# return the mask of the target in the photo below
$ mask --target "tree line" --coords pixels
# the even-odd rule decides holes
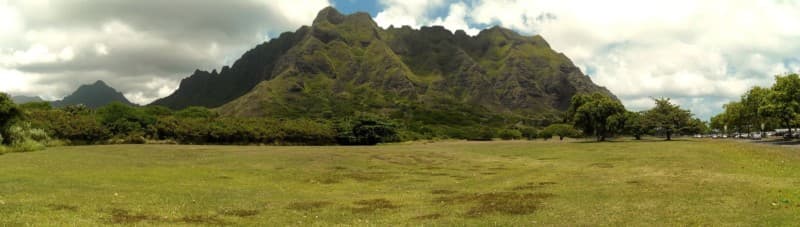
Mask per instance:
[[[579,94],[574,96],[564,118],[565,122],[571,124],[586,136],[592,136],[598,141],[604,141],[608,138],[620,135],[629,135],[640,141],[643,135],[662,135],[668,140],[672,140],[673,136],[677,134],[688,135],[702,133],[708,130],[706,123],[697,118],[693,118],[691,112],[671,102],[670,98],[653,98],[656,106],[649,110],[636,112],[627,110],[618,100],[598,93],[593,94]]]
[[[800,124],[800,77],[797,73],[775,76],[775,83],[770,87],[763,87],[757,86],[753,87],[740,97],[739,101],[733,101],[723,105],[723,112],[711,118],[710,123],[711,129],[720,133],[762,133],[776,129],[783,128],[788,130],[787,138],[792,138],[796,133],[792,131]]]
[[[63,145],[133,143],[222,144],[327,145],[371,145],[382,143],[426,139],[446,139],[491,140],[497,138],[508,140],[517,139],[558,138],[562,140],[567,137],[590,137],[602,142],[613,136],[628,135],[640,140],[646,134],[664,135],[668,141],[676,134],[691,134],[705,131],[705,124],[698,119],[691,117],[691,113],[674,104],[667,98],[654,99],[656,106],[651,110],[636,112],[626,110],[619,101],[603,94],[579,94],[573,97],[569,108],[561,119],[541,120],[537,122],[556,122],[548,125],[525,124],[517,119],[509,123],[509,119],[490,115],[482,123],[465,117],[467,123],[451,122],[436,124],[434,118],[442,118],[423,112],[416,113],[422,121],[412,121],[369,113],[356,113],[349,116],[332,119],[312,118],[245,118],[220,116],[213,110],[202,107],[190,107],[176,111],[160,106],[135,107],[119,103],[113,103],[94,110],[78,104],[54,109],[48,102],[36,102],[17,105],[6,94],[0,93],[0,145],[0,149],[10,149],[22,151],[41,149],[46,146]]]

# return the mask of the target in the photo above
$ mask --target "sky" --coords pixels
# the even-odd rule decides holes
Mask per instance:
[[[800,71],[800,0],[616,0],[594,1],[564,0],[555,1],[529,0],[228,0],[0,0],[0,91],[18,95],[40,96],[49,100],[61,99],[81,85],[102,79],[136,103],[145,104],[170,94],[178,87],[181,79],[190,75],[195,69],[212,70],[231,64],[245,51],[282,33],[310,24],[320,9],[332,5],[344,13],[367,12],[382,27],[408,25],[413,27],[441,25],[453,31],[460,29],[474,35],[482,29],[497,25],[509,28],[525,35],[542,35],[556,51],[563,52],[596,83],[606,87],[619,97],[626,107],[633,110],[643,110],[653,106],[652,97],[668,97],[704,120],[721,111],[723,104],[736,99],[752,86],[771,86],[775,75]]]

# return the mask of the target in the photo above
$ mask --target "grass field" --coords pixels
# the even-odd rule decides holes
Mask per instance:
[[[89,226],[103,224],[153,225],[255,225],[270,226],[301,225],[503,225],[753,225],[760,226],[795,225],[800,222],[800,150],[732,141],[709,141],[574,143],[513,141],[509,142],[451,142],[403,144],[372,147],[272,147],[139,145],[60,147],[38,152],[0,154],[0,225],[27,225]]]

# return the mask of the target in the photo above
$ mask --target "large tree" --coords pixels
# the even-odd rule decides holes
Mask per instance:
[[[671,140],[673,134],[685,127],[689,122],[692,114],[687,110],[681,109],[678,105],[671,103],[669,98],[654,98],[656,106],[645,113],[645,118],[652,127],[663,132],[666,136],[666,140]]]
[[[609,123],[610,117],[615,115],[622,114],[626,111],[624,107],[620,102],[600,93],[594,93],[592,94],[579,94],[573,97],[571,105],[568,111],[568,117],[570,117],[576,128],[582,130],[585,135],[594,135],[598,141],[604,141],[611,134],[615,132],[617,128],[612,124]]]
[[[10,98],[6,93],[0,93],[0,136],[7,135],[8,130],[15,119],[19,118],[22,114],[22,112],[14,102]],[[8,143],[8,141],[0,140],[5,142],[2,143]]]
[[[783,76],[776,76],[776,82],[767,96],[769,101],[766,102],[760,109],[764,115],[776,118],[781,124],[783,126],[789,129],[790,135],[792,131],[793,122],[800,111],[800,76],[797,74],[790,74]]]

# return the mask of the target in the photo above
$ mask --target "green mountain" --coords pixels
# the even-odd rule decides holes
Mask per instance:
[[[198,71],[182,81],[180,88],[173,94],[152,104],[176,108],[194,106],[216,107],[225,116],[324,117],[349,116],[356,112],[367,112],[428,123],[460,124],[466,121],[481,122],[501,116],[528,119],[550,118],[567,109],[572,96],[577,93],[600,92],[613,96],[607,89],[597,86],[564,55],[553,50],[541,36],[522,36],[513,31],[498,27],[482,31],[476,36],[469,36],[463,31],[452,32],[438,26],[415,29],[408,27],[381,29],[366,12],[344,15],[330,7],[320,11],[312,26],[304,26],[294,32],[288,32],[247,52],[231,67],[224,67],[219,73]]]
[[[52,102],[53,107],[61,107],[82,104],[90,108],[98,108],[115,101],[130,105],[135,105],[127,100],[122,93],[119,92],[102,81],[98,80],[93,84],[81,85],[75,92],[61,100]]]
[[[21,104],[33,102],[43,102],[44,100],[37,96],[12,96],[11,98],[13,102],[17,104]]]

